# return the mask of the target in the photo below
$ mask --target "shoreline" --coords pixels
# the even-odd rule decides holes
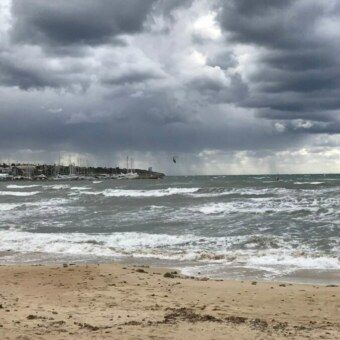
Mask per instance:
[[[286,274],[272,276],[269,274],[261,274],[260,271],[254,273],[254,268],[231,266],[220,266],[218,275],[214,272],[205,271],[205,267],[211,265],[219,266],[219,263],[198,262],[167,260],[155,258],[141,257],[131,257],[127,256],[123,257],[94,257],[83,255],[83,258],[75,258],[74,256],[56,253],[28,252],[25,253],[9,250],[0,251],[0,266],[33,266],[42,265],[46,266],[57,265],[61,265],[64,263],[73,263],[77,265],[96,264],[101,264],[105,265],[113,263],[121,265],[136,266],[149,266],[155,268],[168,268],[168,270],[175,270],[180,272],[182,276],[193,277],[198,278],[207,277],[212,280],[241,281],[255,281],[267,283],[274,282],[324,286],[332,284],[335,285],[340,285],[340,269],[309,269],[301,268]],[[10,260],[3,260],[7,257],[12,257],[17,256]],[[242,270],[242,274],[238,273]]]
[[[332,285],[327,286],[296,283],[224,280],[186,277],[171,269],[113,262],[108,264],[0,265],[0,339],[71,339],[75,338],[164,339],[196,338],[201,339],[222,339],[226,336],[237,339],[253,339],[314,338],[335,339],[340,337],[340,302],[339,287]]]

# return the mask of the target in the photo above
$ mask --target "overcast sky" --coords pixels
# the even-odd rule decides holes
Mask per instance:
[[[57,0],[0,0],[0,160],[54,162],[61,156],[63,162],[75,161],[83,164],[124,165],[126,154],[134,157],[136,167],[152,167],[170,174],[232,174],[245,173],[340,172],[340,2],[335,0]],[[178,156],[177,164],[172,163],[172,155]]]

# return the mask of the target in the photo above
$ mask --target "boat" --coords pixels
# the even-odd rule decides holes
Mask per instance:
[[[138,173],[134,172],[130,172],[126,174],[122,174],[124,175],[124,179],[137,179],[139,177]]]
[[[80,178],[77,176],[72,174],[70,175],[61,175],[59,174],[55,176],[51,179],[57,181],[62,180],[66,181],[73,180],[77,180]]]
[[[125,174],[121,174],[122,178],[120,179],[137,179],[139,177],[138,173],[133,170],[133,165],[134,161],[132,157],[130,160],[130,172],[129,169],[129,158],[127,155],[127,167],[126,172]]]

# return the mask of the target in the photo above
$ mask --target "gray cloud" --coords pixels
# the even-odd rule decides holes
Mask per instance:
[[[261,0],[254,2],[247,0],[228,0],[223,2],[220,18],[222,25],[230,34],[232,40],[236,42],[247,43],[280,49],[297,48],[301,47],[301,42],[305,46],[314,46],[314,41],[306,31],[312,29],[316,21],[323,12],[323,7],[320,2],[300,0],[296,1],[266,0]]]
[[[25,1],[13,0],[12,11],[14,18],[14,27],[12,33],[13,37],[16,41],[25,43],[58,45],[62,46],[75,44],[80,45],[84,44],[95,45],[110,41],[111,38],[123,34],[135,33],[141,30],[145,19],[151,7],[155,0],[117,0],[113,1],[107,0],[96,1],[94,0],[79,0],[74,1],[60,0],[56,2],[40,0],[29,0]]]
[[[84,89],[88,86],[89,82],[86,67],[80,60],[72,59],[68,59],[62,66],[52,62],[42,53],[40,49],[20,46],[22,47],[11,47],[0,50],[0,80],[2,85],[11,86],[17,86],[23,90],[34,89],[44,89],[45,87],[58,88],[64,87],[71,89],[77,87]]]
[[[339,71],[339,46],[332,38],[332,27],[335,18],[339,19],[339,6],[332,2],[327,3],[316,1],[261,1],[253,2],[245,0],[237,1],[224,1],[219,19],[230,41],[246,44],[255,47],[259,51],[256,62],[256,68],[248,78],[250,90],[249,96],[242,105],[259,109],[260,116],[272,119],[292,119],[307,118],[313,120],[333,120],[334,113],[328,114],[329,109],[333,111],[340,108],[340,100],[338,94],[340,90]],[[329,124],[329,129],[325,126],[321,129],[309,129],[308,132],[322,131],[331,133],[340,132],[336,126]]]
[[[340,130],[340,81],[338,51],[340,6],[334,3],[309,0],[286,1],[272,0],[206,0],[168,1],[162,0],[82,1],[5,0],[12,3],[9,22],[0,25],[4,38],[0,42],[0,151],[9,150],[14,154],[20,150],[40,150],[46,157],[61,150],[90,155],[101,161],[114,153],[135,152],[144,155],[151,153],[154,160],[165,155],[184,154],[187,159],[205,169],[204,161],[218,163],[222,152],[229,155],[226,159],[235,165],[239,162],[240,170],[251,159],[259,159],[271,169],[279,154],[286,155],[292,150],[298,155],[301,148],[321,158],[321,150],[336,149],[340,144],[338,137]]]

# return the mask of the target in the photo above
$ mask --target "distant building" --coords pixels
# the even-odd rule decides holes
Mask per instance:
[[[1,165],[0,168],[0,174],[9,174],[11,172],[11,168],[10,167],[5,165]]]
[[[11,170],[11,174],[16,177],[16,176],[20,176],[24,177],[31,178],[33,177],[35,173],[36,167],[35,165],[27,164],[20,164],[22,165],[17,165],[13,166]]]

